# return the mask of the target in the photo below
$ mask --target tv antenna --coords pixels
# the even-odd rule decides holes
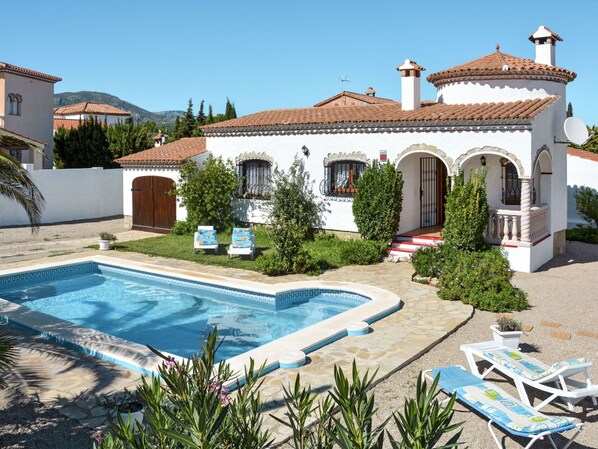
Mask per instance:
[[[342,76],[339,76],[339,81],[340,79],[342,91],[344,91],[344,83],[352,82],[348,79],[348,76],[346,75]]]

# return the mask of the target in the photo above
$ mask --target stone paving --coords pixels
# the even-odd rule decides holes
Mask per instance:
[[[317,279],[363,283],[386,289],[399,295],[405,304],[402,310],[373,324],[368,335],[357,337],[346,337],[309,354],[310,363],[298,369],[277,370],[265,376],[261,394],[268,412],[281,417],[284,413],[282,386],[294,380],[297,372],[301,373],[303,383],[319,391],[327,391],[333,383],[333,368],[336,364],[347,370],[355,358],[361,371],[378,369],[378,380],[383,379],[421,355],[472,317],[473,310],[470,306],[438,299],[434,288],[411,282],[412,267],[408,264],[383,263],[373,266],[352,266],[326,272]],[[42,402],[52,404],[64,414],[90,427],[103,429],[110,418],[111,408],[106,406],[105,396],[112,397],[125,389],[134,390],[140,379],[138,374],[67,348],[43,340],[26,332],[16,330],[20,343],[20,363],[16,373],[26,393],[37,395]],[[154,264],[165,268],[222,275],[234,278],[273,283],[315,279],[302,275],[295,275],[272,278],[251,271],[201,265],[189,262],[131,253],[118,253],[110,250],[102,255]],[[284,439],[288,431],[267,415],[266,423],[278,440]],[[70,260],[74,255],[66,254],[48,258],[39,258],[35,262]],[[3,268],[26,266],[32,262],[21,260],[4,266]],[[96,250],[77,251],[77,256],[100,254]]]

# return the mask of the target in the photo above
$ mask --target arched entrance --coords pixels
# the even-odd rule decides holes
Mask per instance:
[[[142,176],[134,179],[132,187],[133,205],[133,225],[131,229],[163,233],[169,233],[176,219],[176,197],[167,193],[173,190],[174,186],[173,180],[169,178],[154,176]]]

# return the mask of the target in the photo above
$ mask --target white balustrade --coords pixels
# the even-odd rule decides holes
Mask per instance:
[[[519,210],[495,209],[490,209],[489,214],[489,219],[485,235],[487,241],[496,244],[507,244],[518,245],[521,240],[521,232],[522,212]],[[548,205],[545,204],[538,207],[532,207],[530,210],[530,236],[532,243],[549,234],[548,215]]]

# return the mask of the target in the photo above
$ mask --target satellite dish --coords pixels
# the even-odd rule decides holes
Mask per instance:
[[[564,131],[567,138],[569,142],[579,146],[583,145],[588,139],[589,135],[587,127],[584,122],[577,118],[573,117],[570,117],[565,120],[564,125]]]

